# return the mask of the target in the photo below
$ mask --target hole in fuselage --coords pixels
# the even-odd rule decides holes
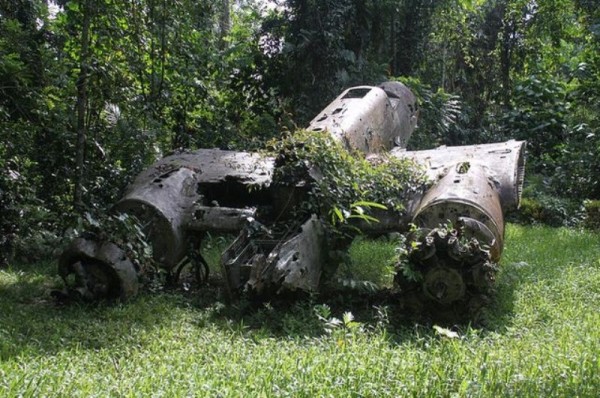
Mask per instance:
[[[371,88],[354,88],[356,89],[351,89],[344,95],[343,99],[362,98],[366,96],[371,90]]]
[[[457,165],[457,170],[458,174],[465,174],[469,171],[470,167],[471,167],[470,162],[462,162]]]

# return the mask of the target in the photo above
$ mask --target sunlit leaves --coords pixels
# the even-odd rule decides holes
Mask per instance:
[[[303,209],[310,212],[323,214],[333,227],[340,230],[350,227],[351,221],[378,222],[377,218],[372,215],[373,210],[403,211],[407,195],[421,187],[425,181],[421,169],[412,162],[386,157],[384,161],[372,163],[366,160],[362,154],[349,152],[329,135],[306,131],[298,131],[282,141],[271,141],[271,147],[277,158],[276,162],[277,166],[274,179],[278,184],[295,185],[303,181],[311,186],[310,200],[303,204]]]

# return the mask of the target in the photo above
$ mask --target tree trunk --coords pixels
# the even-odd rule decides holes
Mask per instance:
[[[510,81],[511,62],[512,56],[513,38],[515,34],[515,24],[514,17],[505,15],[503,18],[502,36],[500,56],[501,65],[500,66],[500,70],[502,86],[502,91],[501,95],[504,105],[509,104],[511,86]]]
[[[230,0],[221,0],[221,8],[219,18],[219,45],[221,50],[225,49],[225,38],[228,34],[230,29]]]
[[[86,111],[87,113],[87,99],[89,68],[89,53],[90,41],[89,37],[90,31],[92,9],[90,0],[85,0],[82,4],[83,19],[82,23],[81,40],[81,50],[79,74],[76,83],[77,93],[76,110],[77,132],[76,149],[75,166],[76,172],[73,198],[74,206],[79,209],[84,208],[83,194],[85,187],[85,150],[87,138]]]
[[[390,46],[392,51],[391,62],[391,67],[390,69],[391,73],[391,77],[396,75],[398,59],[397,57],[396,38],[396,27],[395,12],[395,8],[392,8],[390,26]]]

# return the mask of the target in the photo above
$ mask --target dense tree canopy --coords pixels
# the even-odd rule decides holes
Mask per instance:
[[[402,0],[281,0],[277,1],[183,0],[0,0],[0,245],[4,260],[16,242],[47,236],[58,236],[74,222],[72,216],[92,208],[103,208],[115,200],[132,177],[153,160],[177,148],[219,147],[256,149],[266,140],[305,124],[343,88],[358,84],[376,84],[387,79],[400,79],[412,87],[422,103],[421,123],[411,144],[413,148],[486,142],[513,138],[529,140],[530,197],[560,212],[567,221],[584,199],[600,199],[600,8],[595,0]]]

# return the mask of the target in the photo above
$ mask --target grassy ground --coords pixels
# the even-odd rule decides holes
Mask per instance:
[[[125,304],[75,305],[57,306],[48,296],[48,291],[59,284],[51,264],[23,266],[0,271],[0,396],[245,396],[288,396],[299,397],[336,396],[376,397],[380,396],[597,397],[600,391],[600,236],[571,230],[509,225],[496,298],[485,313],[483,326],[459,326],[451,329],[459,335],[454,338],[449,330],[407,320],[392,303],[324,296],[296,301],[276,301],[255,307],[245,302],[234,307],[224,305],[217,283],[197,293],[163,292],[145,293]],[[357,264],[369,278],[382,285],[389,281],[388,270],[375,267],[378,252],[392,253],[388,244],[362,242],[352,250]]]

